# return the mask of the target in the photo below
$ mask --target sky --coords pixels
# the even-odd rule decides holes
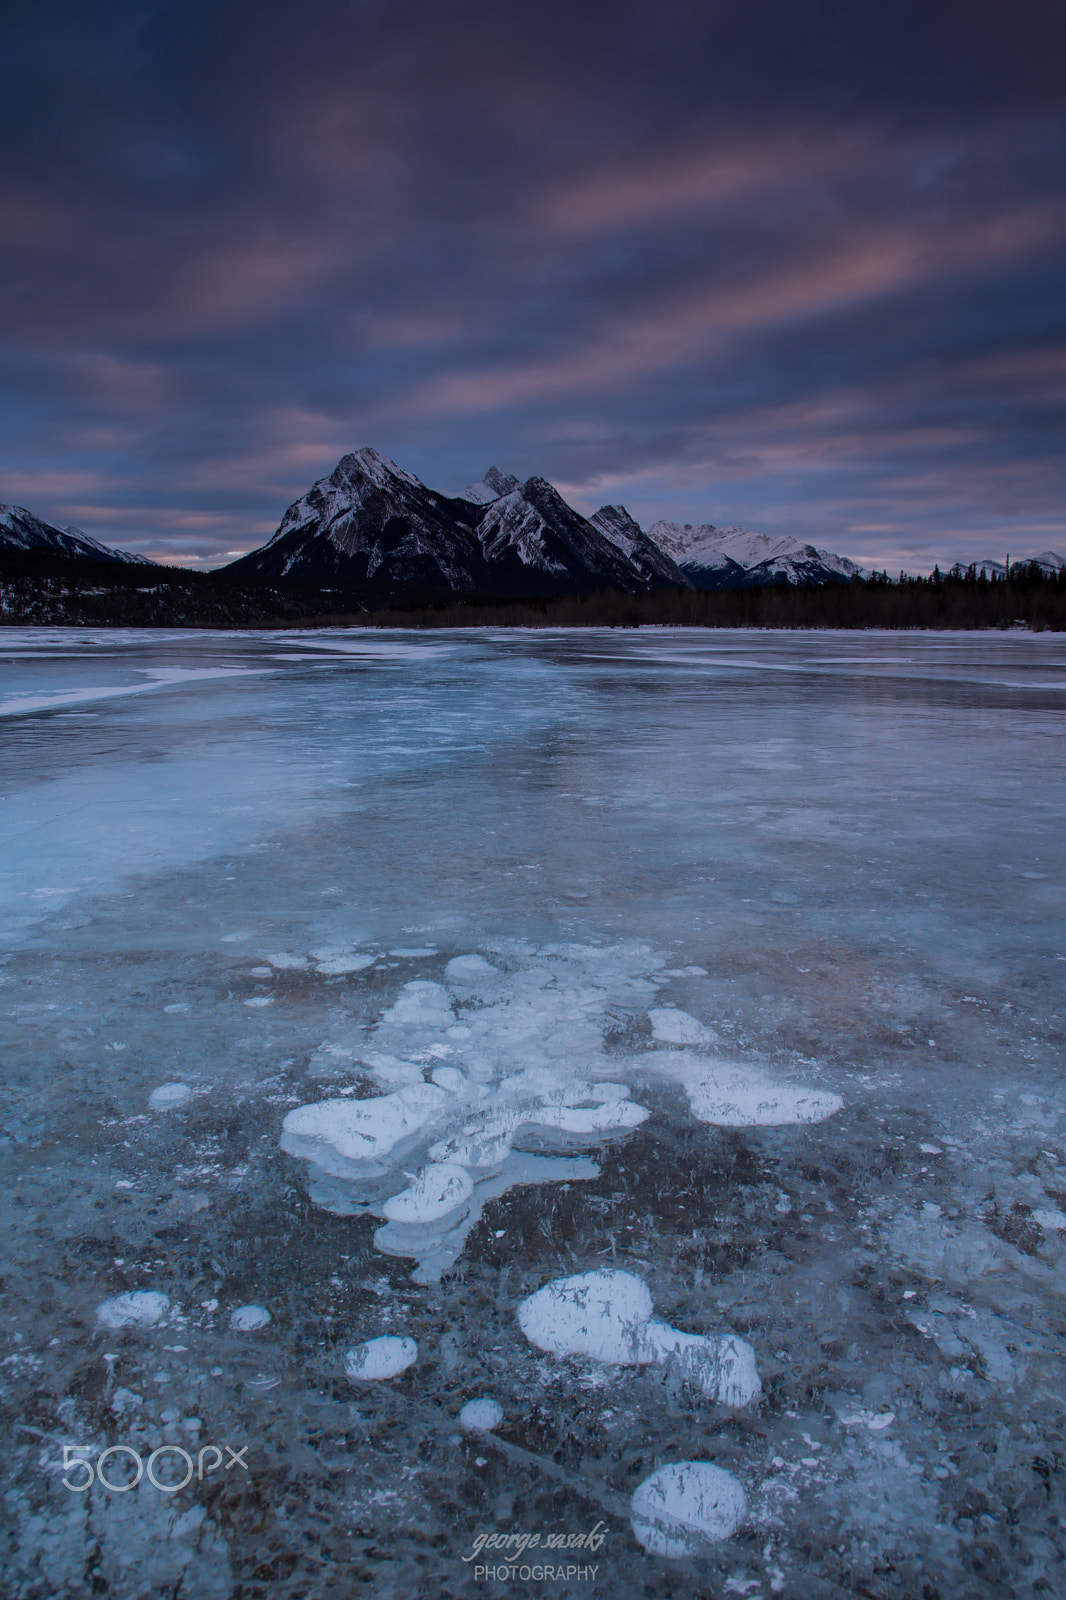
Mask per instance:
[[[890,571],[1066,547],[1066,9],[1057,0],[306,0],[6,0],[0,57],[0,500],[163,560],[211,567],[266,541],[289,505],[348,450],[371,444],[442,492],[457,494],[490,466],[549,477],[581,511],[622,502],[644,526],[658,517],[786,533]]]

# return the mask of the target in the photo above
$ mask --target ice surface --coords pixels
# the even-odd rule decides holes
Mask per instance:
[[[345,1358],[345,1371],[348,1377],[360,1381],[378,1381],[396,1376],[414,1364],[418,1358],[418,1344],[413,1338],[387,1335],[366,1341],[350,1349]]]
[[[6,718],[0,858],[4,1348],[2,1402],[17,1424],[0,1465],[4,1588],[15,1600],[186,1592],[226,1600],[260,1588],[315,1600],[368,1587],[385,1596],[457,1591],[476,1530],[607,1529],[595,1588],[665,1600],[680,1573],[629,1537],[629,1494],[663,1462],[727,1465],[749,1495],[741,1538],[697,1543],[697,1588],[752,1597],[909,1593],[981,1600],[1066,1593],[1061,1287],[1066,1264],[1066,1098],[1061,1077],[1066,653],[1055,635],[761,634],[646,630],[303,633],[3,630],[4,693],[38,706]],[[514,1311],[550,1284],[608,1270],[642,1283],[634,1362],[558,1357],[526,1339]],[[64,1488],[63,1443],[86,1450],[248,1446],[247,1464],[171,1494]],[[371,1336],[419,1345],[410,1381],[344,1380],[345,1350]],[[493,1398],[508,1420],[496,1433],[457,1421],[466,1397]],[[232,1312],[254,1302],[274,1315],[259,1332],[231,1328]],[[170,1111],[149,1098],[172,1083],[191,1091]]]
[[[687,1461],[665,1465],[641,1483],[632,1496],[632,1527],[637,1540],[652,1554],[675,1559],[697,1554],[708,1544],[730,1538],[743,1524],[748,1508],[744,1488],[732,1474],[708,1462]]]

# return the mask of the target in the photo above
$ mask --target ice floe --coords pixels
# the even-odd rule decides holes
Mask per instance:
[[[129,1291],[105,1300],[97,1309],[96,1318],[99,1324],[112,1330],[126,1327],[148,1327],[158,1322],[170,1310],[170,1300],[166,1294],[156,1291]]]
[[[362,1381],[378,1381],[394,1377],[414,1364],[418,1357],[418,1344],[413,1338],[388,1335],[366,1341],[349,1349],[345,1358],[345,1370],[348,1377]]]
[[[703,1547],[731,1537],[743,1523],[748,1509],[744,1488],[732,1474],[708,1462],[688,1461],[665,1465],[640,1484],[631,1498],[631,1522],[634,1534],[643,1547],[653,1554],[675,1559],[697,1554]]]
[[[231,1330],[244,1332],[257,1330],[265,1326],[272,1320],[270,1312],[263,1306],[256,1304],[249,1304],[233,1309],[229,1319],[229,1325]]]
[[[192,1093],[191,1087],[185,1083],[171,1082],[162,1085],[150,1092],[148,1099],[149,1107],[154,1110],[161,1110],[170,1109],[184,1104],[190,1097]]]
[[[465,1403],[459,1414],[460,1426],[474,1430],[492,1431],[500,1425],[504,1418],[503,1407],[496,1401],[487,1397],[481,1397]]]
[[[528,1340],[538,1348],[560,1356],[580,1356],[611,1365],[671,1364],[708,1396],[735,1408],[749,1403],[761,1390],[754,1352],[747,1342],[731,1334],[721,1337],[688,1334],[652,1317],[653,1299],[642,1278],[620,1269],[601,1269],[551,1281],[525,1299],[518,1308],[518,1321]]]

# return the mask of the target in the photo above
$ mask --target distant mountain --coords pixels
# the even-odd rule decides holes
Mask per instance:
[[[709,524],[693,525],[658,520],[647,529],[648,537],[676,563],[695,589],[743,587],[784,582],[791,584],[820,584],[844,581],[863,575],[863,569],[849,559],[783,535],[773,538],[739,527],[721,529]]]
[[[548,481],[534,476],[523,483],[494,467],[461,498],[442,495],[368,446],[344,456],[329,478],[323,478],[287,510],[275,536],[266,544],[223,569],[233,577],[294,577],[317,582],[328,580],[356,588],[372,601],[423,601],[463,594],[529,597],[612,588],[635,594],[655,586],[611,538],[568,505]]]
[[[49,553],[67,557],[78,557],[101,561],[155,565],[147,558],[105,546],[72,525],[62,530],[40,519],[25,508],[11,505],[0,505],[0,550]]]
[[[1039,567],[1044,576],[1051,577],[1066,569],[1066,559],[1052,551],[1045,551],[1035,557],[1012,561],[1011,570],[1022,567],[1034,565]],[[1001,579],[1007,576],[1007,563],[987,559],[973,564],[977,572],[987,577]],[[963,562],[958,564],[965,570],[968,564]]]

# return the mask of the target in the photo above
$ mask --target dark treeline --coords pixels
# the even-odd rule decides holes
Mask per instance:
[[[243,628],[353,626],[428,628],[492,626],[537,627],[635,627],[652,625],[699,627],[889,629],[989,629],[1024,625],[1036,630],[1066,631],[1066,574],[1047,575],[1035,564],[1013,566],[1007,577],[984,577],[971,568],[922,578],[889,579],[887,575],[820,586],[771,586],[711,591],[663,590],[635,597],[609,591],[544,600],[452,599],[417,605],[371,608],[364,593],[289,581],[238,581],[221,573],[112,563],[6,550],[0,553],[0,623],[49,625]]]
[[[478,603],[453,601],[416,609],[389,609],[343,619],[351,625],[410,627],[514,626],[537,627],[634,627],[650,625],[753,628],[930,629],[988,629],[1023,625],[1038,630],[1066,631],[1066,573],[1048,577],[1035,563],[1012,567],[1008,578],[988,578],[971,569],[896,580],[877,573],[869,579],[816,586],[790,586],[783,583],[765,587],[711,591],[668,590],[635,597],[609,592],[537,601]]]

